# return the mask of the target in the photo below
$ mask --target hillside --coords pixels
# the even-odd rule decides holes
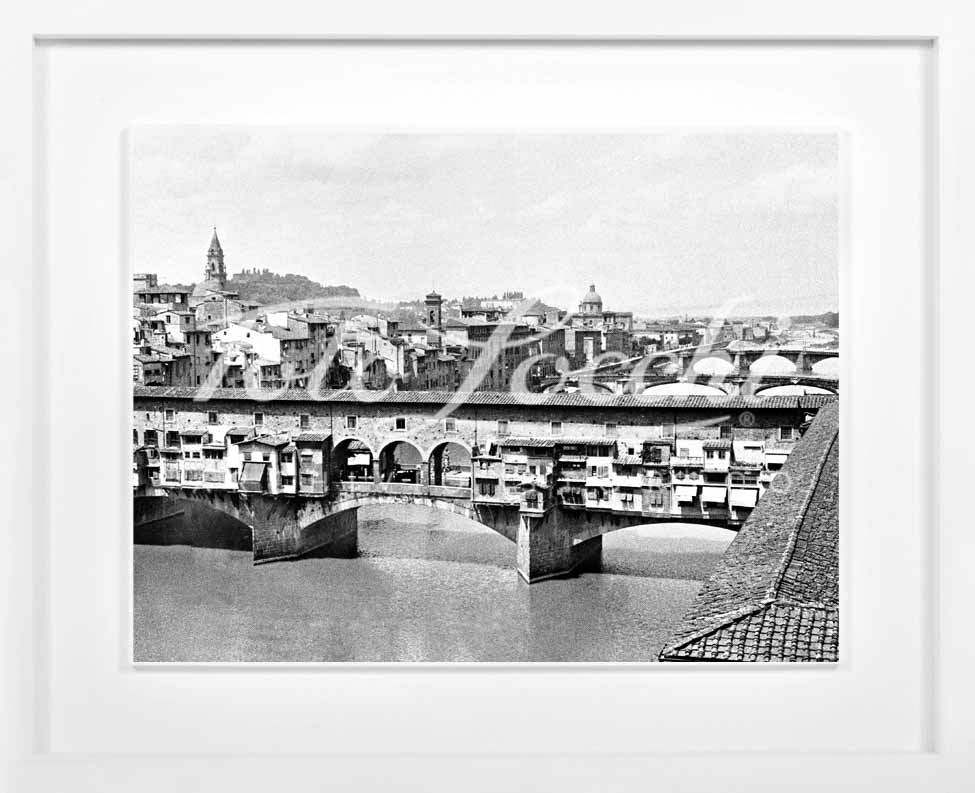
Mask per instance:
[[[245,270],[232,276],[227,283],[227,288],[240,294],[241,299],[258,301],[263,304],[271,304],[320,298],[349,297],[356,298],[360,296],[358,290],[346,285],[328,286],[317,283],[303,275],[289,274],[280,275],[266,269],[262,271],[252,270]]]
[[[813,315],[795,315],[791,317],[792,322],[800,324],[822,323],[828,328],[839,328],[839,316],[838,312],[824,312],[823,314]]]

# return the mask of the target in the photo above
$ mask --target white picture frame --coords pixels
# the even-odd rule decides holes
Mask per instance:
[[[480,20],[443,2],[335,9],[297,0],[293,12],[175,2],[158,15],[110,0],[82,15],[66,2],[42,2],[10,12],[0,34],[0,84],[6,109],[2,245],[8,300],[3,319],[10,377],[4,413],[13,454],[4,455],[10,596],[4,600],[5,772],[17,791],[307,788],[493,790],[503,787],[625,790],[650,784],[666,790],[824,788],[965,790],[973,740],[968,662],[975,654],[967,609],[975,593],[966,565],[975,545],[962,503],[966,467],[964,322],[972,281],[974,155],[964,132],[972,127],[975,21],[965,3],[942,0],[895,9],[880,3],[825,2],[803,12],[760,1],[727,13],[726,5],[565,7],[554,2],[492,6]],[[575,120],[574,129],[615,128],[620,91],[648,78],[633,55],[651,47],[697,52],[701,75],[675,70],[674,96],[723,77],[708,54],[712,46],[743,47],[755,75],[766,74],[776,47],[820,47],[853,60],[831,88],[867,114],[871,91],[886,108],[853,132],[850,178],[856,236],[848,240],[840,306],[855,344],[844,360],[841,544],[843,662],[835,669],[550,667],[325,669],[290,667],[136,670],[128,662],[127,500],[116,475],[127,467],[129,385],[122,367],[126,276],[122,141],[125,124],[158,120],[252,122],[312,120],[300,107],[285,118],[280,97],[248,102],[218,75],[248,65],[255,46],[294,56],[279,74],[308,75],[310,53],[327,51],[348,89],[333,81],[328,101],[347,108],[409,76],[421,87],[401,100],[429,113],[422,82],[440,73],[438,101],[462,129],[489,123],[462,99],[473,85],[485,93],[481,105],[499,108],[514,74],[546,76],[550,90],[605,103]],[[750,107],[753,126],[773,125],[814,88],[796,70]],[[190,88],[194,72],[215,86],[211,116],[200,113],[190,91],[161,115],[155,91],[171,97],[173,72]],[[563,126],[569,115],[532,116],[524,94],[519,119],[495,117],[494,128]],[[702,105],[679,113],[681,126],[727,126],[730,114]],[[389,106],[362,102],[353,127],[390,126]],[[871,312],[879,309],[911,327],[892,350]],[[910,363],[903,387],[885,392],[881,379],[904,357]],[[448,70],[442,57],[490,49],[487,60]],[[571,66],[573,48],[598,45],[606,55]],[[119,58],[162,46],[173,52],[138,65]],[[894,476],[871,474],[870,459],[882,460]],[[886,166],[889,185],[914,185],[906,195],[879,184]],[[205,50],[222,53],[218,64],[192,60]],[[907,573],[899,592],[890,570]],[[90,454],[69,456],[88,439]]]

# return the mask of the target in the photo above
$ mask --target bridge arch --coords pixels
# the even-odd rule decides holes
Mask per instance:
[[[713,354],[699,360],[693,362],[691,370],[694,374],[714,377],[718,377],[730,375],[734,373],[735,367],[733,363],[726,354]]]
[[[435,444],[428,457],[429,475],[428,482],[433,485],[470,486],[472,473],[471,466],[471,449],[457,440],[448,439]]]
[[[335,443],[332,451],[333,469],[336,477],[341,481],[370,481],[373,477],[373,462],[376,456],[370,444],[359,437],[348,436]]]
[[[812,373],[822,376],[834,377],[838,378],[840,371],[840,358],[836,356],[821,359],[812,365],[811,369]]]
[[[825,394],[836,394],[836,391],[824,386],[799,382],[794,384],[786,384],[770,385],[756,389],[754,393],[757,396],[787,396]]]
[[[181,545],[232,550],[253,550],[253,516],[247,505],[234,492],[175,489],[161,495],[137,496],[134,500],[133,540],[135,544],[156,545]]]
[[[419,447],[412,441],[406,438],[395,438],[386,442],[381,448],[377,456],[379,467],[379,481],[384,482],[398,482],[420,484],[422,479],[422,470],[427,461],[427,457]]]
[[[649,385],[638,392],[643,395],[659,395],[663,396],[670,395],[706,395],[727,396],[729,392],[716,385],[691,382],[678,382]]]
[[[493,528],[482,521],[473,507],[454,500],[410,495],[408,499],[395,495],[376,493],[361,493],[349,498],[344,498],[338,501],[325,519],[361,507],[377,505],[396,505],[402,507],[427,507],[461,516],[488,528]]]
[[[772,355],[764,355],[756,359],[750,364],[749,371],[754,376],[772,375],[783,376],[791,375],[797,373],[797,367],[795,362],[781,355],[774,354]]]

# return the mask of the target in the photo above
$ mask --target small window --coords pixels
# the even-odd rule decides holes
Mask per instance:
[[[168,431],[166,434],[166,442],[167,446],[172,447],[178,447],[180,444],[180,439],[178,431]]]
[[[243,460],[246,461],[251,461],[251,453],[250,451],[246,451],[244,452],[243,453]]]
[[[263,426],[264,420],[264,413],[254,413],[254,425],[259,427]]]
[[[132,433],[133,443],[137,445],[139,441],[139,434],[137,429],[133,429]]]
[[[310,426],[310,414],[300,414],[299,419],[299,425],[301,429],[308,429]]]
[[[143,434],[143,441],[144,445],[149,446],[156,446],[158,442],[157,437],[157,432],[154,430],[145,430]]]
[[[453,417],[447,417],[445,420],[445,432],[451,433],[457,431],[456,426],[456,419]]]
[[[779,429],[779,440],[793,440],[795,436],[795,429],[790,426],[781,426]]]
[[[560,436],[562,433],[562,421],[552,421],[550,424],[551,435],[556,436]]]
[[[282,475],[281,478],[281,485],[286,487],[293,486],[294,482],[294,477],[290,476]]]
[[[616,423],[609,422],[605,424],[605,432],[608,437],[616,437],[618,428]]]
[[[208,424],[214,425],[218,423],[218,414],[213,411],[208,411]]]
[[[289,452],[285,452],[281,454],[280,459],[282,463],[293,463],[293,454]]]
[[[262,460],[266,462],[270,462],[271,456],[269,452],[265,452],[263,453],[262,454]]]
[[[396,431],[401,431],[406,429],[406,417],[396,417],[394,420],[394,427]]]
[[[720,435],[718,436],[722,439],[733,439],[733,427],[729,425],[722,425],[719,429]]]
[[[346,417],[346,428],[351,430],[357,429],[357,416],[350,415]]]
[[[165,419],[168,421],[174,419],[175,413],[174,409],[165,409]]]
[[[500,436],[507,436],[509,432],[509,420],[498,420],[497,425],[497,434]]]

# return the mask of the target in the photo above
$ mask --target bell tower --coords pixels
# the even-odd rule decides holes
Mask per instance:
[[[217,235],[216,227],[214,227],[213,234],[207,254],[207,260],[204,280],[210,282],[215,282],[217,290],[226,290],[226,275],[223,250]]]
[[[438,293],[433,291],[425,296],[425,323],[427,327],[430,346],[441,347],[443,324],[443,297]]]
[[[428,328],[442,330],[442,312],[443,300],[442,296],[434,291],[428,294],[425,299],[426,311],[425,321]]]

